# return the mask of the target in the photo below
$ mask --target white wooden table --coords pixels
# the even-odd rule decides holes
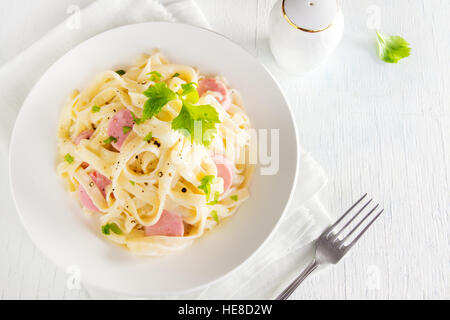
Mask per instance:
[[[385,215],[343,263],[306,281],[293,296],[298,299],[374,299],[425,298],[450,299],[450,40],[448,22],[450,18],[450,0],[407,0],[389,1],[373,0],[343,1],[346,27],[343,40],[335,54],[321,71],[304,78],[289,77],[274,67],[267,43],[267,27],[268,13],[275,0],[197,0],[214,29],[238,42],[270,67],[286,92],[300,124],[301,140],[328,172],[330,179],[324,202],[334,217],[365,191],[374,195],[386,209]],[[9,201],[0,205],[0,298],[46,298],[67,299],[89,298],[84,290],[70,290],[66,288],[67,275],[52,264],[30,241]],[[67,9],[70,4],[85,6],[90,0],[0,1],[0,65],[27,47],[68,16]],[[366,26],[378,16],[381,22],[381,31],[404,36],[412,45],[412,55],[397,65],[384,64],[375,56],[374,31]],[[5,177],[0,178],[0,193],[9,196],[9,190]]]

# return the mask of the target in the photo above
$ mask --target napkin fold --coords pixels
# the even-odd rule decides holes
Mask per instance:
[[[211,28],[201,11],[193,0],[97,0],[88,6],[75,12],[67,19],[30,47],[0,68],[0,100],[3,104],[0,108],[0,155],[3,159],[7,158],[10,137],[13,125],[19,109],[28,93],[34,84],[53,62],[76,45],[97,34],[112,28],[133,23],[153,21],[176,21],[206,28]],[[180,295],[161,296],[152,298],[183,299],[269,299],[274,297],[302,268],[308,264],[313,254],[313,247],[311,243],[331,221],[319,199],[318,193],[328,183],[325,172],[309,153],[301,151],[299,167],[299,179],[292,204],[275,232],[259,252],[237,269],[221,280],[207,287]],[[104,299],[131,298],[112,294],[85,284],[85,287],[93,298]],[[0,168],[1,175],[7,176],[6,168]],[[0,199],[2,201],[11,201],[11,199]]]

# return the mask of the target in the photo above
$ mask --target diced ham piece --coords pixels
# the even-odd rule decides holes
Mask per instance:
[[[99,212],[100,211],[95,205],[89,196],[84,187],[80,184],[78,188],[78,195],[81,202],[83,206],[90,210],[95,212]]]
[[[163,211],[160,218],[157,223],[151,226],[144,226],[145,236],[184,236],[184,226],[182,217],[178,214],[165,210]]]
[[[99,189],[104,197],[106,198],[106,188],[111,182],[109,179],[96,171],[92,171],[94,172],[89,173],[89,175],[95,184]],[[80,184],[78,188],[78,192],[79,198],[84,207],[92,211],[98,212],[100,211],[95,205],[92,200],[89,196],[84,187]]]
[[[200,80],[198,90],[199,96],[201,96],[208,91],[211,91],[217,93],[216,100],[221,103],[223,108],[226,110],[230,107],[231,101],[230,95],[224,83],[214,78],[205,78]]]
[[[94,130],[93,129],[89,129],[81,132],[73,141],[77,146],[83,139],[89,139],[92,135],[94,132]],[[84,169],[85,169],[90,165],[86,162],[82,162],[80,166]]]
[[[224,183],[224,192],[228,190],[231,187],[233,179],[233,172],[232,167],[229,161],[224,157],[220,155],[213,155],[212,159],[216,166],[217,170],[217,175],[223,179]]]
[[[124,109],[119,111],[114,115],[109,124],[108,131],[108,135],[117,139],[117,141],[111,143],[114,148],[120,151],[121,146],[129,134],[130,134],[131,130],[124,134],[123,127],[128,127],[132,128],[134,124],[133,117],[131,113],[128,109]]]
[[[74,142],[77,146],[81,141],[81,140],[85,139],[89,139],[92,135],[94,132],[94,130],[93,129],[89,129],[84,131],[82,131],[74,140]]]
[[[112,182],[108,178],[96,171],[92,171],[94,172],[90,172],[89,175],[93,181],[102,193],[105,198],[106,198],[106,187]]]

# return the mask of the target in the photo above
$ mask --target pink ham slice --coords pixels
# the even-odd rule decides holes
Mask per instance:
[[[99,189],[104,197],[106,198],[106,188],[111,182],[109,179],[96,171],[92,171],[94,172],[89,173],[89,175],[95,184]],[[80,184],[78,190],[79,198],[83,206],[92,211],[98,212],[100,211],[95,205],[89,196],[84,187]]]
[[[224,83],[214,78],[205,78],[201,80],[200,79],[198,90],[199,96],[201,96],[208,91],[216,92],[219,95],[215,97],[217,101],[222,104],[223,108],[226,110],[230,107],[231,101],[229,93]]]
[[[74,139],[74,142],[77,146],[81,141],[81,140],[85,139],[89,139],[91,137],[94,132],[94,130],[90,129],[83,131]]]
[[[178,214],[165,210],[163,211],[160,218],[157,223],[151,226],[144,226],[145,236],[177,236],[179,237],[184,235],[184,226],[182,217]]]
[[[134,123],[132,113],[127,109],[123,109],[115,114],[111,120],[108,129],[108,135],[117,139],[117,141],[111,143],[113,147],[119,151],[123,143],[129,134],[130,134],[131,130],[124,135],[123,127],[133,127]]]
[[[78,195],[81,202],[83,206],[92,211],[96,212],[100,212],[100,211],[95,205],[92,201],[85,189],[81,184],[80,184],[78,188]]]
[[[217,169],[217,173],[218,177],[221,177],[224,181],[224,192],[228,190],[231,187],[233,179],[233,173],[231,165],[228,160],[224,157],[220,155],[216,155],[212,157],[212,159],[215,164]]]
[[[100,190],[103,196],[106,198],[106,187],[112,182],[108,178],[96,171],[92,171],[94,172],[90,172],[89,175],[96,185]]]
[[[75,138],[73,142],[77,145],[84,139],[89,139],[92,135],[94,132],[94,130],[93,129],[89,129],[84,131],[83,131]],[[84,170],[85,169],[90,165],[88,163],[84,162],[82,162],[81,166]]]

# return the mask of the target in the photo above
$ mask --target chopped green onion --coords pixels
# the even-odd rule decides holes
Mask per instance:
[[[114,71],[121,76],[126,73],[125,72],[125,71],[121,69],[119,70]]]
[[[134,186],[135,186],[135,182],[131,180],[129,180],[130,183]]]
[[[133,119],[134,123],[138,125],[139,124],[143,121],[139,118],[137,118],[133,112],[131,112]]]
[[[206,203],[209,205],[214,205],[218,203],[219,198],[220,194],[219,192],[215,192],[214,199],[215,200],[208,202],[210,203]]]
[[[208,199],[211,191],[211,185],[215,178],[215,176],[213,175],[205,175],[201,180],[201,185],[197,187],[201,190],[204,191],[205,194],[207,199]]]
[[[219,218],[218,217],[217,212],[216,210],[212,210],[210,213],[212,217],[217,223],[219,222]]]
[[[237,195],[233,195],[229,197],[231,198],[231,199],[235,201],[238,201],[238,196]]]
[[[70,164],[74,161],[74,157],[72,156],[68,153],[64,156],[64,160]]]
[[[108,223],[102,226],[102,232],[103,234],[108,235],[110,234],[110,231],[112,231],[116,234],[121,235],[122,233],[121,229],[120,229],[116,223]]]
[[[161,73],[160,73],[156,71],[152,71],[152,72],[147,73],[147,75],[151,75],[150,77],[150,81],[154,81],[155,82],[159,81],[162,77]]]
[[[130,126],[123,126],[122,130],[123,128],[123,133],[126,134],[132,129]]]
[[[149,142],[152,138],[152,132],[150,132],[144,137],[144,141]]]
[[[110,144],[112,142],[117,142],[117,138],[111,136],[109,137],[103,141],[105,144]]]
[[[181,76],[180,75],[178,72],[176,73],[173,75],[172,74],[172,78],[177,77]]]
[[[93,105],[91,109],[93,113],[99,112],[100,111],[100,107],[96,105]]]

